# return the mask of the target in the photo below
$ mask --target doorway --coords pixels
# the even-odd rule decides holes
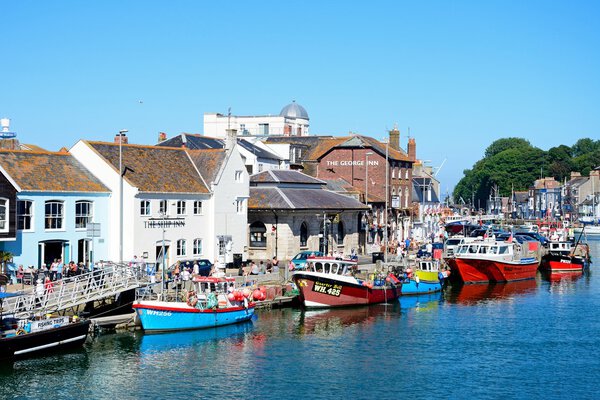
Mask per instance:
[[[40,264],[46,264],[47,267],[56,259],[62,259],[63,263],[69,255],[68,252],[68,243],[65,241],[49,241],[45,242],[39,242],[39,256]]]

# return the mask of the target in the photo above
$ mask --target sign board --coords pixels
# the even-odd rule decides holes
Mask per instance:
[[[87,229],[86,236],[90,238],[100,237],[101,235],[101,224],[99,223],[88,223],[87,225]]]
[[[392,196],[391,201],[392,199],[391,204],[392,208],[400,208],[400,197],[398,196]]]

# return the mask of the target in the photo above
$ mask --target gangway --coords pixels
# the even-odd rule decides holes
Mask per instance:
[[[59,312],[95,301],[111,297],[123,292],[149,284],[149,278],[141,266],[130,266],[125,264],[107,263],[103,266],[87,273],[55,281],[50,285],[44,285],[43,294],[40,287],[34,286],[18,296],[12,297],[5,302],[3,312],[13,314],[18,318],[28,318],[33,316]]]

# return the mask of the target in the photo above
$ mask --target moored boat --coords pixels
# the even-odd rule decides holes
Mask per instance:
[[[440,291],[442,287],[443,276],[441,273],[438,260],[426,259],[419,259],[414,270],[408,268],[401,280],[402,284],[402,296],[409,295],[414,295],[425,294]]]
[[[241,292],[234,289],[234,278],[196,277],[193,281],[193,289],[185,293],[185,301],[137,300],[133,305],[141,322],[143,329],[148,332],[153,332],[187,330],[209,328],[238,323],[250,320],[254,313],[255,306],[250,297],[250,291],[246,288],[242,297]]]
[[[28,320],[18,319],[11,315],[0,316],[0,361],[9,362],[22,359],[40,356],[59,351],[78,347],[83,345],[88,335],[90,324],[90,320],[81,320],[75,317],[63,316],[64,317]],[[6,293],[0,293],[0,296],[8,297]]]
[[[562,273],[582,273],[584,268],[588,267],[590,259],[588,245],[579,243],[576,245],[570,242],[549,242],[548,252],[543,258],[540,266],[545,272],[553,274]]]
[[[305,308],[322,308],[367,305],[395,300],[400,294],[402,289],[401,285],[396,285],[390,280],[386,280],[386,276],[376,277],[371,280],[358,279],[355,275],[358,262],[351,260],[339,260],[332,257],[313,257],[307,259],[307,270],[295,272],[291,277],[299,290],[299,297]]]
[[[480,241],[462,244],[456,250],[455,257],[448,259],[448,263],[452,271],[462,282],[467,283],[508,282],[535,278],[539,262],[535,255],[539,247],[539,242],[532,242],[520,244],[513,242],[501,242],[494,240],[485,239]]]

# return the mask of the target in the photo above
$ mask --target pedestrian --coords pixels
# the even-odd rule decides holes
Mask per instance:
[[[276,256],[274,256],[271,263],[272,267],[272,272],[278,274],[279,272],[279,261]]]
[[[62,279],[63,274],[64,264],[62,259],[59,259],[58,261],[57,270],[57,274],[56,279],[58,280]]]
[[[197,261],[195,261],[193,265],[193,272],[192,270],[193,276],[195,276],[199,275],[199,266]]]
[[[260,270],[256,263],[253,261],[251,261],[250,267],[251,272],[249,272],[253,275],[258,275]]]
[[[56,280],[58,271],[58,259],[54,259],[50,266],[50,280],[52,281]]]

